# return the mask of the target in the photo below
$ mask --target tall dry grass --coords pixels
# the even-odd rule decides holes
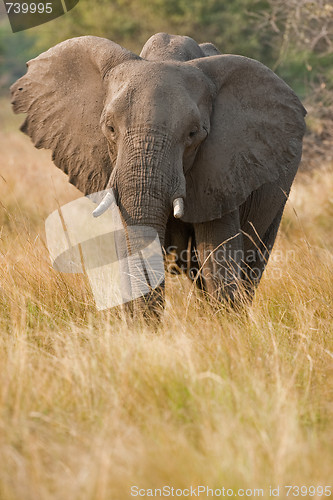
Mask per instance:
[[[163,322],[155,332],[144,325],[128,326],[118,311],[97,312],[87,283],[82,276],[57,274],[49,265],[43,226],[46,215],[80,194],[67,184],[66,177],[53,166],[47,152],[34,150],[28,139],[15,130],[22,119],[10,117],[7,102],[2,102],[1,123],[6,125],[0,136],[0,232],[0,500],[72,499],[102,500],[131,498],[130,487],[157,488],[166,485],[182,488],[201,484],[219,488],[265,488],[264,498],[269,498],[268,485],[330,485],[332,480],[333,458],[332,398],[333,210],[333,169],[298,177],[286,210],[277,243],[253,305],[240,313],[212,309],[184,278],[174,277],[167,281],[167,305]],[[282,488],[280,498],[286,497]]]

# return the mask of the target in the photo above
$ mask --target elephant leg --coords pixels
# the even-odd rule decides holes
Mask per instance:
[[[272,250],[281,220],[284,209],[285,202],[277,212],[272,221],[262,236],[260,234],[256,229],[254,224],[247,224],[246,228],[243,232],[244,244],[244,258],[242,280],[247,293],[251,299],[257,286],[258,286]]]
[[[185,273],[191,281],[195,281],[197,286],[201,289],[203,289],[202,279],[199,273],[200,266],[198,260],[195,238],[194,228],[192,224],[185,223],[172,217],[168,220],[165,239],[166,269],[170,274],[178,274]]]
[[[190,243],[192,239],[193,231],[191,224],[185,223],[180,220],[173,217],[170,217],[167,223],[166,229],[164,250],[165,248],[166,264],[166,269],[171,274],[180,274],[183,272],[187,274],[189,273],[190,251]]]
[[[245,290],[251,300],[260,281],[274,244],[284,209],[290,189],[290,185],[286,182],[283,190],[279,183],[268,183],[253,191],[246,201],[239,207],[242,235],[243,233],[244,255],[242,279]]]
[[[196,245],[201,272],[201,278],[204,289],[211,297],[220,301],[224,299],[231,302],[235,301],[238,294],[242,268],[243,250],[243,239],[240,228],[239,212],[236,210],[219,219],[194,225]]]

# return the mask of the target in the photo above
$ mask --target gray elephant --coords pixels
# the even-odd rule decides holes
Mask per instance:
[[[11,87],[13,108],[16,113],[28,113],[21,130],[31,137],[36,147],[51,149],[54,163],[68,175],[69,181],[86,194],[113,188],[124,222],[129,226],[148,226],[156,229],[167,254],[172,251],[177,269],[187,272],[212,298],[233,302],[247,294],[251,298],[263,272],[274,243],[286,201],[301,158],[305,110],[294,92],[269,69],[257,61],[237,55],[221,55],[214,45],[207,43],[199,45],[191,38],[160,33],[150,38],[138,56],[111,41],[99,37],[85,36],[62,42],[28,63],[28,72]],[[145,299],[144,304],[163,306],[164,285]],[[96,212],[100,213],[108,206],[105,200]]]

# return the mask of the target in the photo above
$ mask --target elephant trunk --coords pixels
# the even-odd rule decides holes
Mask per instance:
[[[183,213],[183,200],[185,196],[185,181],[181,159],[174,150],[171,139],[166,132],[149,129],[145,132],[134,130],[129,130],[123,140],[123,145],[118,159],[113,183],[118,195],[118,202],[123,218],[127,225],[144,225],[152,227],[157,230],[161,243],[164,244],[164,235],[167,220],[173,205],[175,217],[181,217]]]
[[[116,170],[113,179],[113,187],[117,194],[117,201],[123,220],[131,235],[130,240],[130,251],[132,255],[140,254],[140,246],[142,249],[142,231],[135,230],[138,226],[146,228],[153,228],[158,234],[160,245],[164,245],[166,225],[173,204],[175,217],[181,217],[183,212],[183,198],[185,198],[185,180],[180,160],[171,153],[171,140],[164,134],[149,131],[145,134],[128,134],[125,138],[125,143],[117,162]],[[135,301],[134,310],[150,317],[152,313],[158,316],[162,311],[164,303],[164,281],[156,289],[151,291],[142,298]],[[130,259],[134,267],[141,264]],[[132,269],[135,282],[135,269]],[[151,239],[151,233],[147,239]]]
[[[128,235],[128,249],[130,254],[128,271],[130,276],[132,297],[137,297],[142,289],[142,274],[138,270],[142,269],[141,249],[145,247],[145,236],[151,227],[159,237],[160,247],[164,245],[166,223],[171,206],[169,197],[158,188],[163,182],[159,175],[158,170],[154,169],[152,165],[146,166],[131,164],[119,170],[116,182],[116,189],[119,207]],[[134,300],[131,306],[134,317],[160,317],[164,306],[164,278],[159,286],[150,290],[142,296]],[[148,245],[150,239],[148,235]]]

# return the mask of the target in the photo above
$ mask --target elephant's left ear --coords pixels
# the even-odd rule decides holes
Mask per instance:
[[[250,193],[265,183],[276,182],[283,190],[288,192],[301,158],[302,140],[305,130],[304,118],[306,111],[291,88],[269,69],[257,61],[240,56],[222,55],[191,61],[185,64],[199,68],[214,84],[216,91],[211,118],[211,128],[210,133],[198,152],[195,162],[186,175],[187,193],[183,220],[187,222],[202,222],[215,219],[236,208],[246,200]]]
[[[53,162],[68,175],[69,181],[86,194],[105,189],[112,167],[106,139],[101,130],[100,121],[105,99],[110,70],[119,64],[140,58],[108,39],[91,36],[84,36],[67,40],[53,47],[27,63],[28,69],[26,74],[11,86],[13,109],[15,113],[26,113],[27,115],[21,130],[30,136],[36,148],[51,149]]]

